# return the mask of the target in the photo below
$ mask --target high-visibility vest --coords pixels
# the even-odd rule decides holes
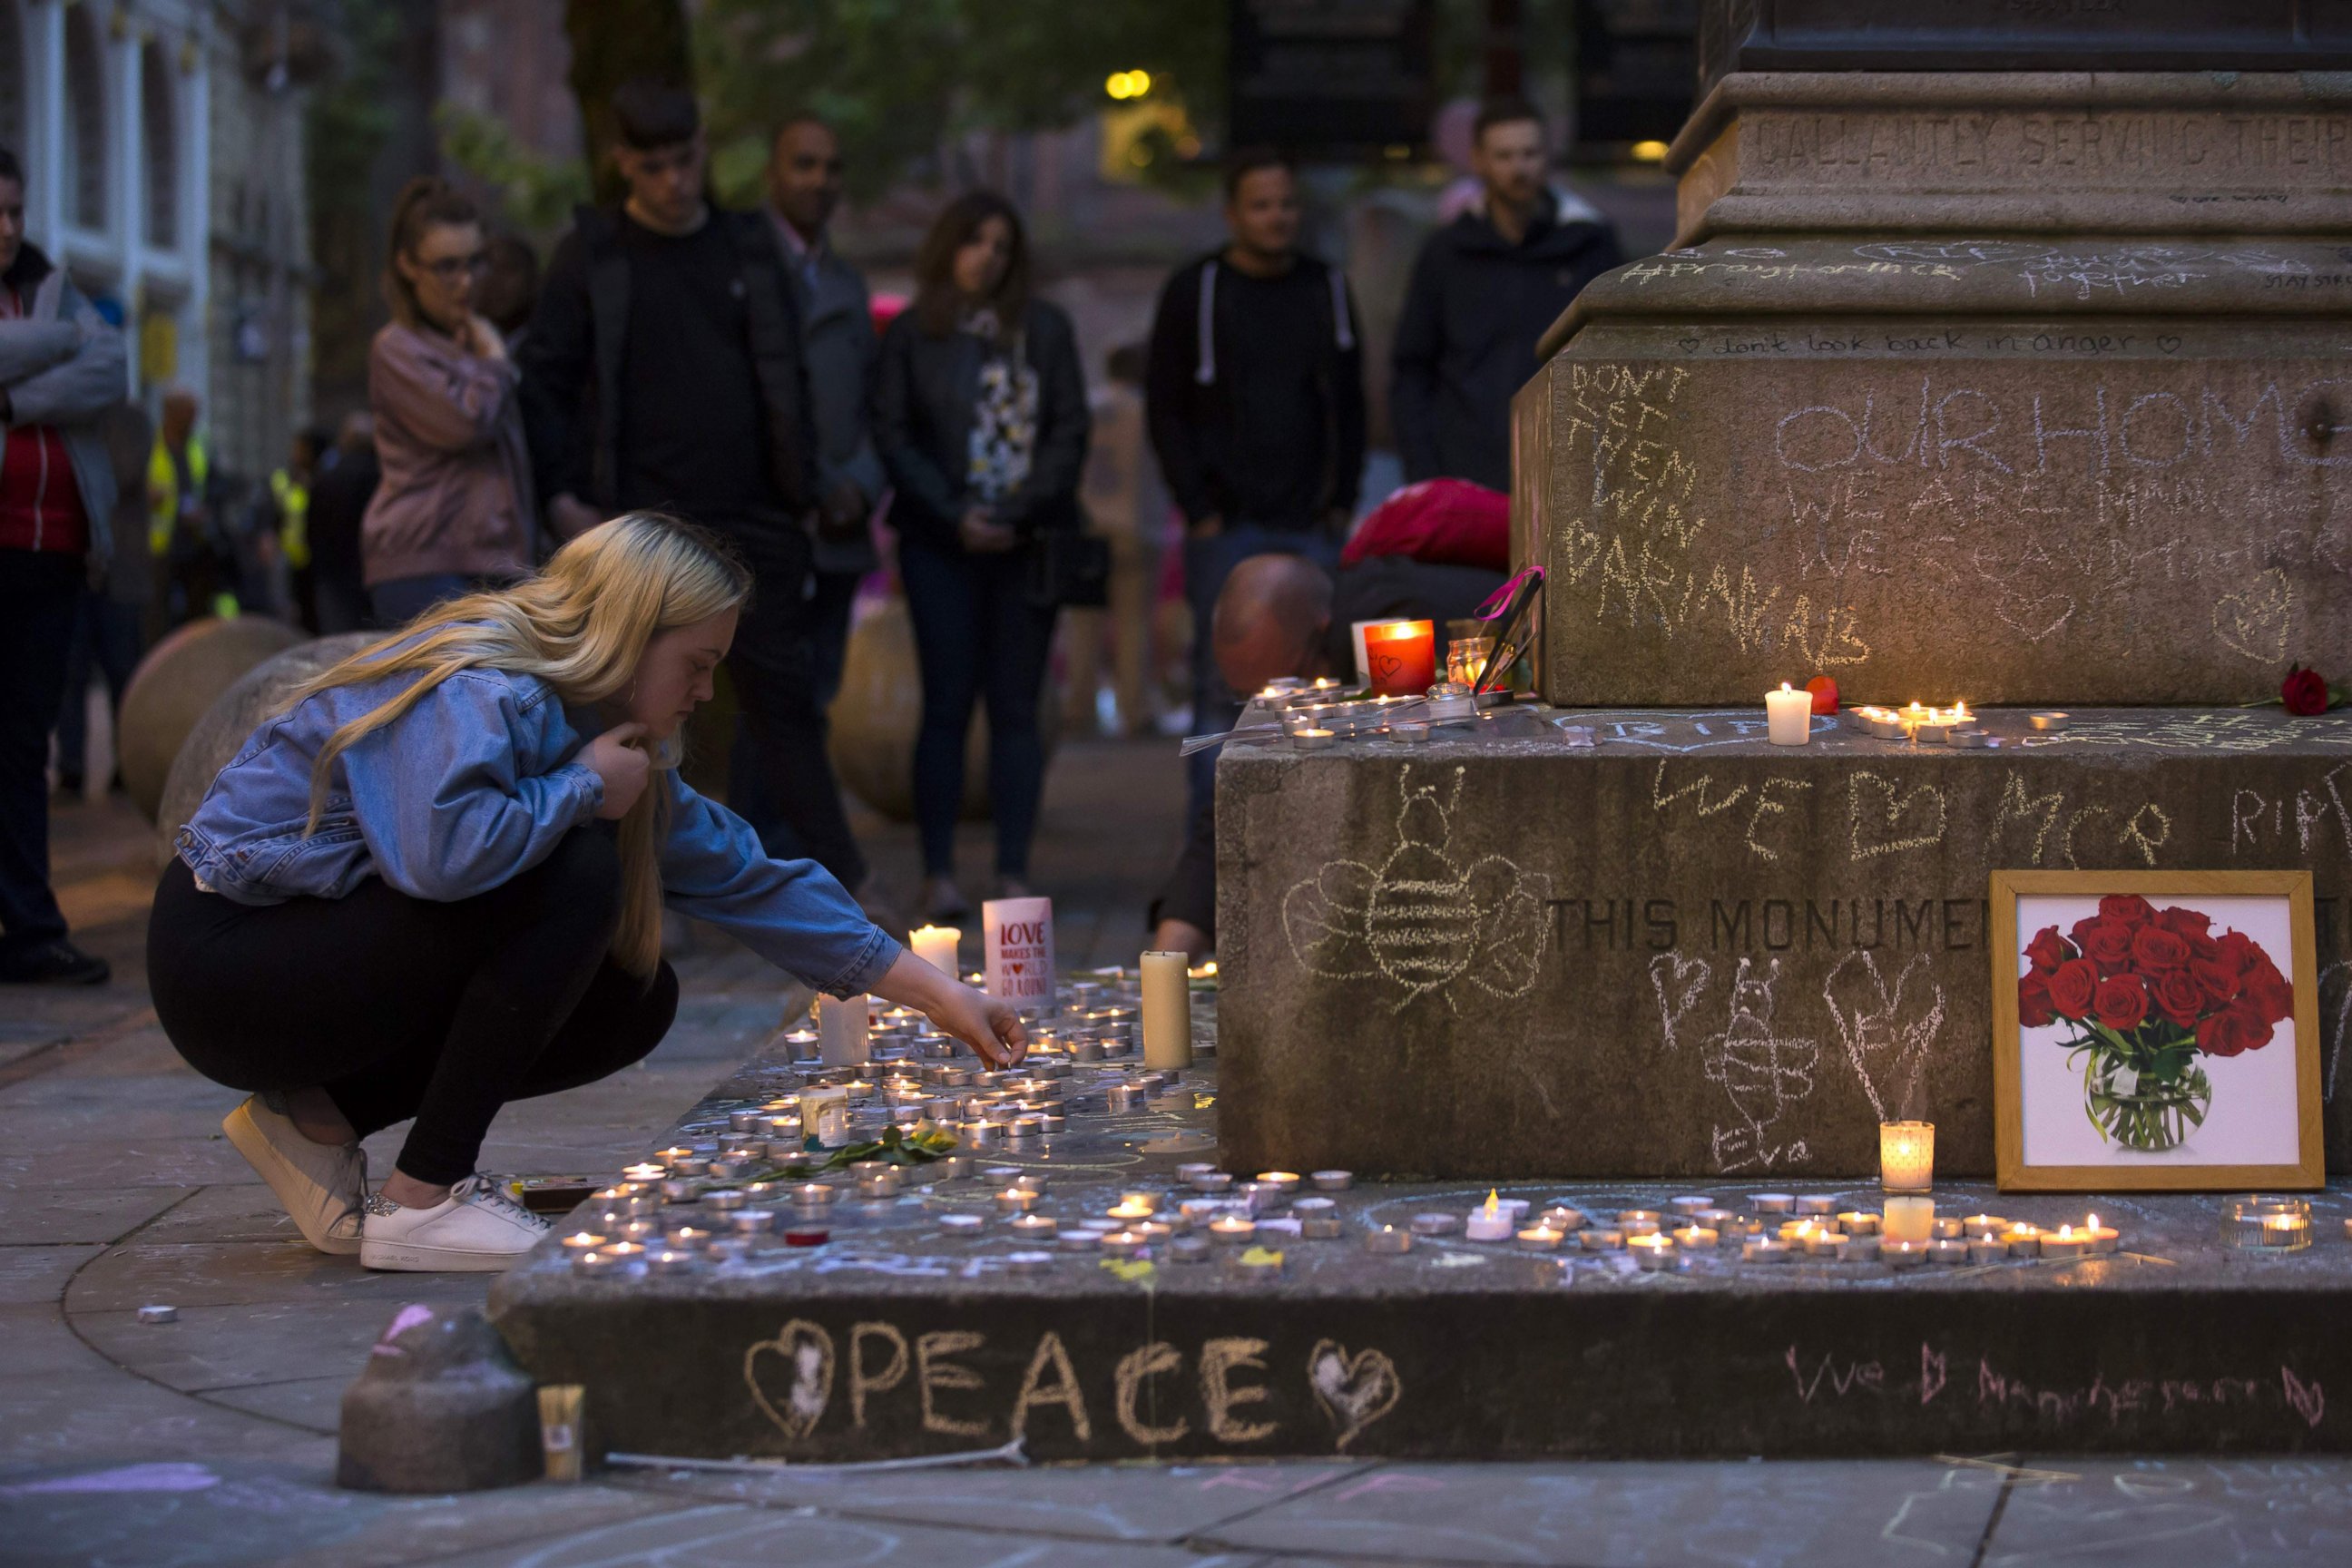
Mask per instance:
[[[279,516],[279,542],[289,566],[296,570],[306,568],[311,560],[307,531],[307,515],[310,495],[307,486],[295,479],[287,469],[274,470],[269,479],[270,490]]]
[[[159,436],[152,449],[148,473],[151,552],[159,556],[168,553],[180,507],[178,472],[163,439]],[[192,433],[187,442],[186,463],[191,482],[200,492],[207,483],[208,461],[203,441]]]

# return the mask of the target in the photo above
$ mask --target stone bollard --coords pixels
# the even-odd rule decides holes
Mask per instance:
[[[368,1363],[341,1400],[337,1484],[349,1489],[401,1493],[439,1493],[485,1489],[532,1481],[544,1472],[534,1382],[515,1365],[501,1337],[477,1309],[455,1310],[413,1304],[402,1308],[370,1352]]]
[[[304,640],[301,630],[265,616],[245,616],[227,620],[203,618],[180,627],[157,643],[140,662],[122,697],[117,721],[117,752],[126,792],[143,815],[155,818],[173,761],[209,708],[249,669]]]

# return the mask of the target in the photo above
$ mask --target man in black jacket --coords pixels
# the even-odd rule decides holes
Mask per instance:
[[[1443,477],[1465,479],[1507,494],[1511,487],[1509,405],[1512,396],[1536,371],[1535,345],[1587,282],[1623,260],[1613,227],[1601,214],[1563,188],[1548,187],[1544,128],[1537,110],[1522,100],[1503,100],[1485,105],[1475,122],[1473,166],[1485,189],[1481,205],[1430,235],[1415,264],[1395,341],[1391,409],[1408,482]]]
[[[824,716],[815,699],[807,604],[812,552],[803,520],[817,502],[815,436],[794,296],[767,217],[711,208],[705,199],[706,145],[694,98],[684,89],[635,79],[614,94],[620,139],[614,155],[629,194],[618,214],[585,208],[553,254],[521,353],[522,401],[538,485],[555,532],[565,539],[622,510],[657,510],[682,515],[728,534],[751,565],[757,587],[728,659],[739,702],[748,718],[763,792],[782,816],[769,852],[814,858],[855,894],[866,880],[866,865],[850,831],[826,753]]]
[[[1304,553],[1332,568],[1357,498],[1366,440],[1360,329],[1343,274],[1297,248],[1299,205],[1295,172],[1277,153],[1252,150],[1231,159],[1226,176],[1228,245],[1177,271],[1162,290],[1150,343],[1146,374],[1147,420],[1162,474],[1186,521],[1185,585],[1194,616],[1194,733],[1228,729],[1239,705],[1223,687],[1209,651],[1209,626],[1220,590],[1236,563],[1269,551]],[[1204,752],[1192,769],[1195,805],[1209,785],[1213,759]]]

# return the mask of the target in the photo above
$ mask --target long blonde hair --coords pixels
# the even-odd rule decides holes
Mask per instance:
[[[607,521],[564,543],[539,574],[508,589],[471,595],[436,605],[421,619],[362,648],[296,689],[286,707],[289,710],[320,692],[415,671],[422,676],[366,713],[340,726],[323,744],[312,766],[307,833],[318,827],[335,758],[366,735],[398,721],[439,683],[467,668],[488,668],[541,679],[567,705],[591,705],[612,700],[630,686],[652,636],[739,608],[751,596],[751,574],[728,547],[706,530],[667,516],[638,511]],[[662,900],[656,843],[667,826],[667,791],[656,783],[646,790],[618,824],[623,899],[611,956],[630,973],[651,975],[659,958]],[[678,759],[674,743],[654,756],[656,768],[675,768]]]

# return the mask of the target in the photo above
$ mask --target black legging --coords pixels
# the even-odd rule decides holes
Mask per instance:
[[[163,876],[150,920],[147,963],[152,999],[164,1032],[190,1065],[211,1080],[251,1091],[323,1088],[361,1137],[415,1116],[396,1167],[419,1182],[445,1185],[472,1174],[488,1128],[504,1103],[593,1082],[646,1056],[666,1034],[677,1011],[677,982],[665,962],[648,983],[618,968],[607,955],[618,909],[619,865],[615,844],[599,826],[572,830],[544,861],[487,893],[453,902],[415,899],[372,877],[341,899],[299,898],[270,906],[247,906],[197,889],[185,865],[175,858]]]

